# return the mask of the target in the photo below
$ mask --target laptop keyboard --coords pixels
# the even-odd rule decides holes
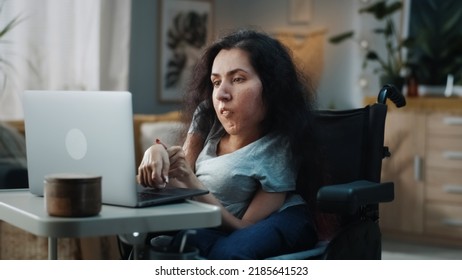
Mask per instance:
[[[148,203],[150,205],[168,202],[175,202],[190,198],[199,195],[203,195],[209,192],[206,190],[200,190],[184,188],[167,187],[167,188],[160,189],[150,188],[146,188],[138,192],[138,203]]]
[[[147,201],[171,195],[171,192],[166,192],[161,190],[163,189],[148,189],[138,192],[138,199],[141,201]]]

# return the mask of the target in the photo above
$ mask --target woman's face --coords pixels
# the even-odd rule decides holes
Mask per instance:
[[[216,57],[212,66],[211,77],[211,81],[213,85],[213,100],[214,108],[219,120],[228,134],[233,135],[250,136],[262,137],[262,122],[266,115],[266,109],[263,103],[262,94],[262,83],[254,68],[251,66],[248,53],[240,49],[234,48],[228,50],[222,49]]]

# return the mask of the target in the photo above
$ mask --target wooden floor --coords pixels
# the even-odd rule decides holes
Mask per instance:
[[[439,246],[430,246],[414,243],[405,242],[388,239],[384,239],[382,242],[382,259],[385,260],[462,260],[462,249],[457,249],[449,247]]]

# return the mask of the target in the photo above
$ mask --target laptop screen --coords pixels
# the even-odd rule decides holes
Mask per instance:
[[[80,173],[98,176],[102,176],[102,191],[103,203],[131,206],[136,206],[136,172],[134,148],[132,102],[130,92],[88,91],[25,91],[22,97],[23,101],[26,136],[27,157],[30,192],[36,195],[43,196],[44,176],[59,173]]]

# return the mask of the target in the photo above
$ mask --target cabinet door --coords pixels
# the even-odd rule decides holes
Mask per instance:
[[[462,117],[459,115],[455,115],[436,113],[428,114],[427,121],[427,138],[426,149],[427,153],[426,172],[426,195],[425,218],[425,232],[429,235],[437,237],[442,237],[445,241],[450,240],[454,240],[457,245],[461,245],[462,227]]]
[[[393,202],[380,204],[380,224],[383,232],[396,233],[409,233],[420,234],[423,232],[424,198],[424,184],[423,180],[425,143],[425,115],[414,111],[389,111],[387,117],[385,131],[385,145],[389,147],[392,156],[383,160],[382,175],[382,182],[393,181],[395,185],[395,198]]]

